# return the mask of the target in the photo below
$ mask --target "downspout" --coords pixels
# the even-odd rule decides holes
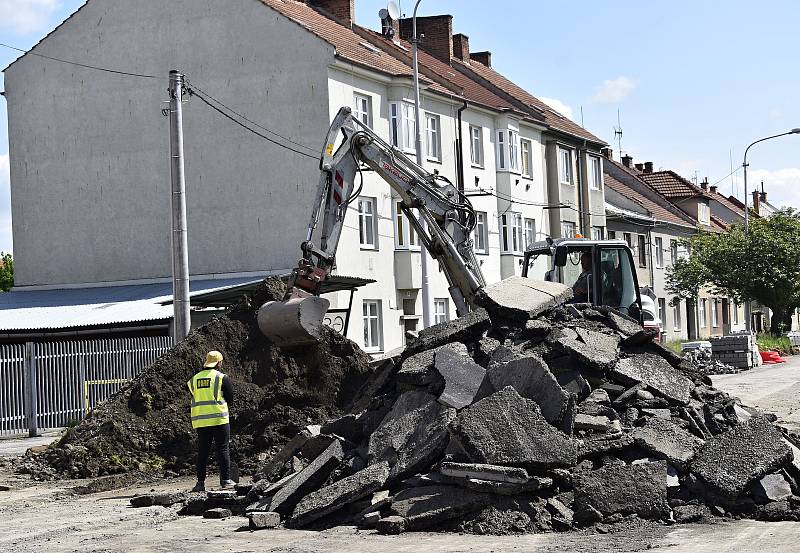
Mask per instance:
[[[463,136],[462,115],[463,111],[467,109],[468,105],[467,101],[465,100],[462,106],[457,111],[457,122],[458,126],[456,159],[457,163],[457,188],[463,195],[465,188],[464,175]]]
[[[588,218],[588,213],[584,214],[584,200],[583,187],[584,183],[583,166],[583,159],[581,153],[585,154],[587,141],[584,140],[583,148],[576,147],[578,172],[577,171],[578,181],[576,189],[578,193],[578,211],[580,226],[580,232],[584,237],[591,238],[591,233],[587,232],[585,214]]]

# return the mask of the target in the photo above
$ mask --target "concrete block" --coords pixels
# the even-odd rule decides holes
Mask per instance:
[[[418,353],[407,358],[403,361],[397,374],[396,379],[398,383],[416,386],[426,386],[435,382],[441,378],[435,367],[435,356],[437,352],[446,349],[450,350],[464,356],[468,356],[468,351],[465,345],[459,342],[453,342],[436,348]]]
[[[511,467],[497,465],[474,463],[464,463],[448,462],[446,461],[441,463],[440,473],[446,476],[454,477],[480,479],[482,480],[523,484],[529,481],[529,476],[526,470],[521,468]]]
[[[461,409],[473,403],[486,374],[486,370],[468,357],[459,354],[449,349],[443,348],[435,353],[435,367],[444,380],[445,384],[444,390],[438,399],[443,405],[457,409]]]
[[[575,510],[579,511],[592,507],[607,516],[616,513],[624,515],[635,514],[642,518],[655,519],[667,518],[669,511],[666,489],[666,462],[656,462],[637,465],[608,466],[592,471],[581,472],[573,474],[573,483],[575,491]]]
[[[368,462],[372,464],[386,460],[392,467],[390,479],[400,478],[426,469],[443,454],[448,442],[448,425],[455,415],[455,410],[439,403],[434,396],[422,391],[411,391],[403,393],[375,431],[370,436],[368,450]]]
[[[685,469],[692,458],[704,442],[687,431],[673,424],[667,419],[654,417],[647,420],[644,426],[634,429],[633,433],[635,444],[657,458],[665,460],[679,468]]]
[[[429,486],[403,490],[396,494],[392,503],[391,510],[393,514],[406,520],[408,530],[418,530],[432,527],[445,521],[477,511],[488,505],[492,499],[491,495],[477,492],[454,486]]]
[[[302,498],[320,487],[327,479],[333,470],[342,462],[344,454],[340,440],[335,440],[315,459],[294,478],[286,484],[271,498],[269,510],[277,512],[285,516],[289,515],[297,504]]]
[[[468,342],[476,339],[491,328],[491,322],[486,310],[478,308],[464,316],[420,330],[418,338],[408,345],[404,355],[413,354],[418,352],[432,349],[451,342]]]
[[[540,314],[556,306],[564,303],[572,298],[572,288],[559,283],[542,281],[514,276],[485,287],[476,294],[475,301],[491,313],[502,318],[523,321],[534,318]]]
[[[407,520],[400,516],[389,516],[378,520],[376,524],[376,528],[379,534],[390,535],[397,535],[405,531],[407,526]]]
[[[230,509],[220,507],[206,510],[203,514],[203,518],[214,519],[223,519],[232,516],[232,513]]]
[[[289,520],[289,524],[294,527],[302,527],[339,509],[350,503],[367,496],[380,489],[386,482],[389,476],[390,468],[388,462],[383,461],[370,466],[354,474],[308,494],[297,504]]]
[[[254,530],[276,528],[280,525],[280,515],[276,512],[263,512],[252,512],[248,514],[249,522],[249,527]]]
[[[780,432],[768,421],[761,417],[754,417],[748,421],[710,439],[698,451],[690,464],[690,471],[697,475],[716,492],[733,499],[739,496],[757,480],[791,462],[792,458],[792,451],[785,442]]]
[[[575,417],[574,424],[574,430],[581,430],[604,433],[608,430],[611,421],[605,416],[596,416],[578,413]]]
[[[767,474],[753,485],[753,495],[755,499],[763,502],[772,501],[778,501],[785,500],[793,495],[791,487],[781,473]]]
[[[675,403],[682,405],[688,405],[694,385],[691,381],[674,368],[663,358],[650,354],[636,354],[630,357],[620,359],[613,368],[610,373],[611,378],[620,383],[629,386],[641,383],[645,384],[650,391]]]
[[[451,436],[456,439],[472,461],[479,463],[520,466],[530,470],[537,470],[573,466],[576,462],[576,446],[574,441],[550,425],[541,414],[536,403],[519,395],[514,388],[509,386],[477,402],[461,411],[450,426]]]

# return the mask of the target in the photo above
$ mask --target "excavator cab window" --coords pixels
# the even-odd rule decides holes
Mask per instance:
[[[599,249],[599,271],[598,275],[600,294],[600,304],[607,305],[629,315],[637,320],[641,319],[641,310],[635,273],[635,268],[632,263],[630,255],[626,249],[614,247],[604,247]]]
[[[571,287],[573,291],[573,302],[578,303],[594,303],[595,297],[594,291],[595,285],[593,275],[593,269],[594,261],[591,247],[579,247],[573,246],[568,249],[567,254],[564,259],[564,264],[560,267],[561,275],[560,281],[565,284]]]

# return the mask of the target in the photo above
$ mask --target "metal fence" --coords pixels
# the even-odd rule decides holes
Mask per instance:
[[[0,435],[28,432],[34,436],[39,429],[62,427],[81,419],[96,406],[119,390],[142,370],[171,348],[173,340],[169,337],[107,339],[0,345]]]

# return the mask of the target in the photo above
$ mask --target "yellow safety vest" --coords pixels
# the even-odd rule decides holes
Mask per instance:
[[[191,407],[191,420],[193,428],[199,428],[227,424],[229,420],[228,407],[221,393],[222,378],[226,375],[210,367],[210,369],[204,369],[196,374],[186,383],[193,395]]]

